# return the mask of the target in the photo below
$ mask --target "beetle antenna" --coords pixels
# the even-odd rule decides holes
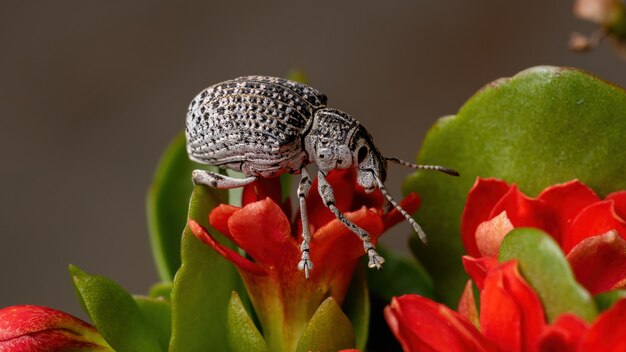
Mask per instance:
[[[432,170],[438,171],[454,176],[459,176],[458,172],[449,168],[437,165],[422,165],[410,163],[397,158],[389,157],[384,157],[385,160],[399,164],[403,166],[415,169]]]
[[[387,200],[401,213],[412,226],[422,242],[427,245],[428,241],[426,235],[418,223],[393,199],[384,186],[382,182],[379,178],[374,175],[374,177],[378,183],[378,187]]]

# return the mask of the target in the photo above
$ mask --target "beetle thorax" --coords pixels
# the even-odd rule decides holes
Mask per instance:
[[[336,169],[358,168],[357,182],[369,192],[378,186],[375,177],[384,182],[386,178],[386,163],[373,142],[372,138],[363,126],[355,119],[349,115],[339,110],[325,108],[315,112],[312,124],[304,139],[304,146],[310,162],[316,163],[319,169],[324,172]]]
[[[350,149],[350,141],[355,132],[359,128],[359,123],[349,115],[341,111],[334,109],[325,108],[316,111],[313,117],[313,122],[304,139],[304,147],[309,157],[310,161],[316,163],[319,169],[323,171],[328,171],[334,169],[344,169],[357,166],[353,156],[354,151]]]

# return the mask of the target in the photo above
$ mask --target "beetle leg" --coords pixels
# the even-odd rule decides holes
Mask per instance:
[[[374,267],[381,269],[385,259],[379,255],[370,241],[370,237],[368,233],[345,217],[345,216],[336,206],[333,191],[331,186],[326,179],[323,171],[318,171],[318,191],[325,205],[335,216],[339,221],[360,237],[363,242],[364,249],[369,258],[368,267],[372,268]]]
[[[300,247],[301,253],[301,260],[298,265],[298,269],[305,272],[305,277],[309,279],[309,271],[313,269],[313,264],[310,259],[309,250],[309,244],[311,240],[311,236],[309,226],[306,205],[306,198],[305,198],[309,191],[311,186],[311,181],[310,176],[306,168],[302,166],[301,171],[301,177],[298,188],[297,194],[299,199],[302,227],[302,242]]]
[[[257,180],[257,176],[253,176],[241,179],[235,178],[204,170],[194,170],[192,173],[192,180],[195,185],[201,184],[220,189],[228,189],[242,187],[251,183]]]

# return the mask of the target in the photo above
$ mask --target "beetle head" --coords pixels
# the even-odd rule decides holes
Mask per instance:
[[[386,179],[386,171],[387,165],[386,161],[375,146],[370,135],[361,127],[364,133],[358,138],[357,138],[353,148],[353,162],[358,171],[357,176],[357,181],[368,193],[373,191],[379,186],[379,182],[384,183]]]
[[[316,111],[312,125],[304,140],[304,147],[310,160],[317,164],[318,168],[324,172],[327,172],[334,169],[347,169],[355,166],[353,158],[353,151],[350,145],[351,137],[358,124],[356,120],[344,112],[334,109],[325,108]]]

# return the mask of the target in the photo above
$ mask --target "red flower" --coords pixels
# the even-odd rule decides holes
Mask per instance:
[[[66,313],[46,307],[29,305],[7,307],[0,310],[0,352],[43,352],[66,351],[113,351],[94,327],[87,323]]]
[[[312,236],[310,256],[315,266],[308,279],[296,268],[300,258],[300,239],[301,227],[299,214],[295,215],[296,222],[291,224],[288,202],[281,209],[280,202],[280,185],[277,179],[268,179],[257,183],[244,189],[243,208],[227,205],[220,205],[212,211],[209,217],[211,225],[245,251],[252,260],[220,244],[203,228],[193,220],[189,221],[190,228],[197,237],[235,265],[243,278],[255,309],[259,317],[268,345],[291,349],[284,344],[295,344],[313,314],[324,299],[331,296],[341,305],[358,261],[364,252],[361,240],[335,218],[333,214],[324,206],[317,192],[315,181],[307,198],[307,207]],[[356,184],[354,170],[332,172],[328,178],[335,191],[336,205],[349,219],[369,233],[373,244],[385,230],[404,219],[395,209],[386,215],[381,211],[385,198],[378,192],[368,194]],[[413,193],[400,203],[409,212],[416,211],[420,199]]]
[[[502,239],[511,229],[519,227],[534,227],[546,231],[559,243],[566,254],[577,278],[592,294],[626,286],[626,206],[626,191],[612,193],[602,200],[588,187],[576,180],[546,188],[535,198],[528,197],[519,191],[516,185],[510,185],[500,180],[479,178],[469,193],[462,218],[461,232],[464,245],[468,254],[473,257],[496,256]]]
[[[626,324],[623,324],[623,318],[626,314],[626,299],[619,301],[610,309],[602,314],[590,325],[570,314],[561,315],[552,326],[546,324],[543,310],[538,296],[519,274],[515,260],[505,263],[489,266],[480,295],[480,315],[478,315],[470,283],[466,288],[459,305],[459,312],[454,311],[446,306],[416,295],[406,295],[394,298],[391,303],[385,310],[385,316],[391,329],[405,351],[585,351],[626,351]]]

